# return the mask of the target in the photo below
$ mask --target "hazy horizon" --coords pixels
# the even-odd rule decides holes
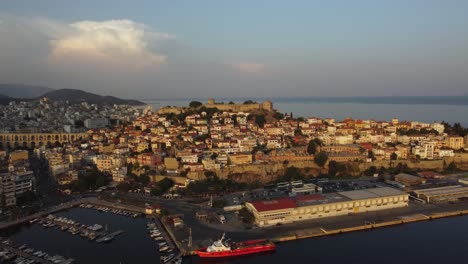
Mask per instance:
[[[468,96],[468,17],[466,13],[468,2],[427,0],[403,1],[364,0],[348,2],[332,1],[325,2],[300,0],[293,3],[276,1],[246,1],[224,2],[212,0],[188,2],[142,0],[134,2],[104,0],[99,2],[87,0],[77,2],[50,0],[36,2],[18,0],[0,2],[0,83],[16,83],[50,87],[56,89],[67,88],[126,98],[239,97],[268,97],[272,98],[295,97],[354,97],[407,96]]]

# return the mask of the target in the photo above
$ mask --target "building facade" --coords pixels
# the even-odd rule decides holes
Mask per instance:
[[[408,202],[409,194],[396,189],[388,187],[381,187],[363,190],[359,190],[335,193],[300,196],[293,198],[283,198],[274,200],[247,202],[246,207],[254,216],[256,225],[260,227],[276,225],[277,223],[283,224],[306,220],[345,215],[403,207],[408,206]]]

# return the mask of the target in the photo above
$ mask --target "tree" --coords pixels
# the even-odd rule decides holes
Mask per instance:
[[[130,189],[130,184],[126,182],[121,182],[116,186],[117,190],[118,190],[122,192],[128,192]]]
[[[323,168],[326,163],[328,159],[328,157],[326,153],[324,152],[319,152],[314,155],[314,162],[319,166],[322,168]]]
[[[329,163],[328,176],[331,177],[335,177],[338,172],[338,165],[336,161],[330,161]]]
[[[376,166],[371,166],[366,170],[364,171],[364,175],[368,176],[372,176],[378,172]]]
[[[245,100],[243,104],[253,104],[257,103],[251,100],[246,100],[246,102]]]
[[[264,115],[260,114],[259,115],[255,115],[255,121],[258,126],[263,128],[265,123],[266,123],[266,120]]]
[[[395,159],[396,161],[398,157],[398,155],[394,152],[393,152],[390,157],[390,164],[392,168],[394,164]]]
[[[284,118],[285,115],[282,113],[278,112],[274,112],[273,116],[276,120],[280,120]]]
[[[218,176],[217,175],[215,172],[208,170],[204,172],[205,177],[209,179],[212,179]]]
[[[138,179],[139,182],[145,185],[149,183],[150,182],[150,178],[147,174],[143,174],[139,176]]]
[[[313,138],[315,139],[310,140],[307,148],[307,152],[312,155],[316,153],[318,147],[323,145],[323,141],[318,138]]]
[[[253,223],[255,219],[253,214],[246,208],[244,207],[239,211],[239,215],[244,223],[252,224]]]
[[[104,176],[102,175],[101,175],[97,177],[95,184],[96,188],[98,188],[106,185],[106,180]]]
[[[458,170],[458,169],[455,163],[453,161],[450,163],[449,164],[445,170],[446,173],[450,173],[457,172]]]
[[[203,105],[201,102],[197,101],[192,101],[189,103],[189,107],[192,108],[197,108]]]
[[[314,140],[310,140],[308,144],[307,149],[308,154],[313,155],[316,153],[318,145],[317,147],[317,145],[315,141]]]

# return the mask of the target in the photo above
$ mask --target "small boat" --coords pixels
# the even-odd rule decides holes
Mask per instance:
[[[160,259],[161,263],[164,263],[162,264],[169,262],[173,257],[174,259],[174,254],[172,254],[165,256],[161,256]]]
[[[31,220],[28,222],[31,224],[33,224],[39,221],[40,219],[39,218],[36,218]]]
[[[109,242],[115,238],[111,236],[105,236],[103,237],[102,237],[96,240],[96,242],[101,243]]]

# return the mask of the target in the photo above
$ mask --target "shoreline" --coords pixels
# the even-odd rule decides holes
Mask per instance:
[[[234,231],[249,237],[254,234],[258,238],[268,239],[276,243],[283,243],[291,241],[315,238],[376,229],[414,223],[468,215],[468,203],[463,203],[452,208],[444,204],[442,212],[439,207],[431,208],[422,212],[415,211],[402,213],[389,210],[385,213],[390,214],[384,217],[389,219],[377,222],[371,222],[364,224],[349,224],[366,218],[365,213],[357,214],[351,219],[344,216],[329,218],[323,218],[319,221],[327,221],[327,225],[322,222],[300,222],[283,225],[287,230],[279,230],[274,227],[266,228],[259,228],[252,232],[254,230],[240,230]],[[55,212],[70,209],[86,203],[120,209],[129,210],[135,212],[144,212],[144,208],[137,206],[130,205],[111,202],[94,198],[84,198],[62,205],[58,208],[48,210],[17,220],[0,224],[0,230],[7,229],[17,225],[26,224],[29,220]],[[154,215],[146,215],[146,217],[155,217],[159,219],[160,226],[162,225],[175,246],[182,255],[187,256],[191,256],[195,255],[193,251],[185,247],[174,232],[173,228],[166,226],[163,220]]]
[[[372,230],[382,228],[390,227],[419,222],[436,220],[441,219],[453,217],[462,216],[468,215],[468,209],[464,210],[438,213],[431,215],[417,214],[413,215],[401,216],[402,220],[394,220],[364,225],[361,225],[336,229],[329,229],[329,230],[319,227],[312,230],[298,230],[298,232],[303,231],[307,232],[304,234],[299,234],[288,236],[283,236],[272,238],[271,240],[276,243],[281,243],[298,240],[312,238],[356,232]]]

